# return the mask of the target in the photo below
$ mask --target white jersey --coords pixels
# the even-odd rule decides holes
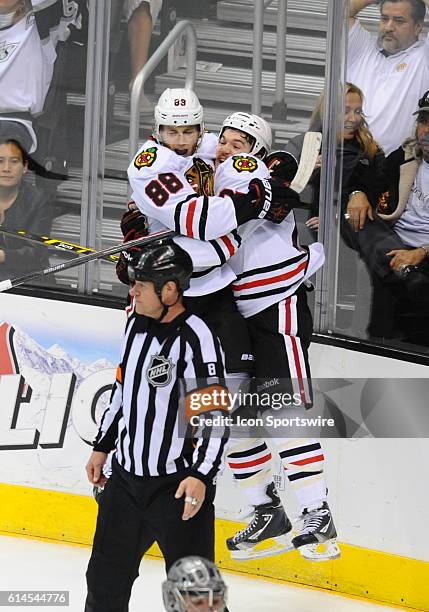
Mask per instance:
[[[179,156],[173,151],[149,139],[142,146],[128,168],[128,176],[133,192],[132,197],[143,214],[151,218],[155,218],[165,226],[187,237],[202,240],[211,240],[228,233],[237,228],[238,224],[234,204],[230,198],[211,197],[209,202],[207,195],[196,196],[195,192],[189,184],[185,174],[189,168],[190,158]]]
[[[213,167],[209,162],[214,154],[213,143],[213,135],[205,134],[194,156],[184,157],[152,140],[145,141],[128,169],[129,180],[134,191],[132,197],[143,214],[147,216],[149,224],[149,234],[169,228],[182,235],[173,239],[191,256],[194,268],[189,289],[185,292],[185,296],[199,296],[215,292],[227,286],[236,278],[233,271],[226,262],[238,249],[240,238],[236,231],[224,236],[230,226],[236,227],[234,207],[230,199],[208,197],[213,191]],[[201,152],[207,161],[199,156]],[[197,196],[196,191],[205,195]]]
[[[237,277],[232,286],[239,311],[246,318],[252,316],[287,297],[295,293],[301,284],[323,265],[324,253],[322,244],[315,243],[305,248],[299,246],[294,212],[292,210],[282,223],[275,224],[265,220],[250,221],[239,227],[238,233],[242,241],[240,248],[229,262]],[[264,163],[253,155],[242,155],[231,156],[218,167],[215,177],[215,194],[222,195],[234,192],[247,192],[249,182],[254,178],[269,178],[269,172]]]
[[[35,136],[32,130],[31,116],[36,116],[42,112],[45,100],[52,78],[56,54],[55,48],[58,41],[66,39],[69,33],[68,28],[72,23],[76,25],[78,18],[78,2],[57,0],[49,3],[41,0],[32,0],[34,10],[12,26],[0,30],[0,116],[6,112],[11,119],[14,113],[29,113],[29,119],[16,119],[28,128],[34,140]],[[35,145],[30,152],[36,149]]]

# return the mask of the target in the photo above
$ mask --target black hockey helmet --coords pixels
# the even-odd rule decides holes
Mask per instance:
[[[191,256],[172,240],[159,240],[143,248],[133,256],[133,260],[128,269],[128,274],[130,282],[139,281],[149,281],[154,283],[156,293],[160,296],[162,289],[166,282],[171,281],[175,281],[178,292],[182,293],[189,288],[190,280],[193,270],[193,266]]]

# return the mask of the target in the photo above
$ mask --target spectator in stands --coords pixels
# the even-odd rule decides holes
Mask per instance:
[[[49,234],[51,229],[51,218],[49,208],[46,204],[43,193],[23,180],[28,168],[28,159],[26,148],[31,146],[31,138],[25,127],[20,124],[12,122],[1,122],[0,127],[0,280],[48,267],[49,263],[46,246],[32,244],[21,239],[12,237],[1,232],[2,228],[14,231],[23,230],[30,234]]]
[[[55,47],[59,41],[67,39],[70,25],[78,23],[79,5],[83,0],[77,0],[66,2],[59,0],[47,3],[42,0],[0,0],[0,119],[20,122],[28,131],[32,141],[27,152],[32,153],[37,149],[37,141],[33,126],[33,118],[43,111],[45,99],[51,82],[56,55]],[[34,10],[34,19],[29,16]]]
[[[413,113],[417,116],[414,136],[405,141],[403,145],[389,155],[384,163],[385,173],[390,181],[389,187],[380,196],[376,214],[370,220],[366,219],[356,236],[357,247],[371,272],[374,288],[373,306],[368,330],[371,336],[387,338],[398,335],[396,316],[405,297],[408,301],[407,308],[425,310],[429,302],[429,93],[428,90],[419,101],[417,110]],[[429,343],[429,334],[426,333],[426,341],[422,336],[424,328],[418,338],[413,338],[414,342]]]
[[[131,79],[129,87],[131,91],[134,80],[137,75],[147,62],[148,58],[153,26],[156,21],[157,17],[162,5],[162,0],[124,0],[124,7],[125,16],[128,24],[128,32],[131,60]],[[140,99],[140,111],[144,113],[153,113],[153,106],[143,92]]]
[[[384,154],[372,136],[365,119],[363,112],[363,93],[359,88],[349,82],[345,84],[345,102],[343,140],[342,209],[350,214],[350,221],[358,226],[363,223],[366,215],[372,218],[372,211],[377,203],[379,194],[387,184],[382,169]],[[310,216],[306,225],[312,230],[318,230],[319,224],[320,164],[317,164],[310,182],[312,189]],[[310,131],[322,131],[322,119],[324,103],[324,97],[322,93],[312,116],[310,124]],[[304,135],[300,135],[290,141],[286,147],[287,151],[293,154],[296,158],[300,158]]]
[[[361,88],[365,96],[364,112],[372,133],[387,155],[399,147],[411,133],[413,124],[412,117],[415,102],[427,88],[429,81],[429,39],[419,40],[425,16],[425,1],[429,6],[429,0],[368,0],[351,0],[347,79]],[[372,4],[379,4],[381,14],[377,38],[364,29],[355,17],[361,10]]]

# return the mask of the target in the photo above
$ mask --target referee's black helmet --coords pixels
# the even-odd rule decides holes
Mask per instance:
[[[131,282],[138,281],[148,281],[153,282],[157,293],[160,294],[165,283],[169,281],[175,281],[178,292],[182,293],[189,288],[190,280],[193,270],[193,266],[191,256],[172,240],[159,240],[147,246],[138,253],[134,255],[132,264],[128,268],[128,274]]]

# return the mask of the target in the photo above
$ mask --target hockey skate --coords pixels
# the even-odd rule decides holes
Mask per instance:
[[[267,494],[273,501],[250,508],[253,515],[248,525],[226,541],[227,547],[233,559],[248,560],[255,559],[280,554],[294,549],[287,534],[291,531],[292,526],[284,510],[277,493],[273,484],[270,484],[267,490]],[[275,541],[270,547],[266,547],[266,544],[270,544],[270,539]]]
[[[315,561],[322,561],[336,559],[340,557],[341,553],[336,541],[337,534],[327,502],[323,502],[321,506],[305,508],[302,515],[303,523],[303,527],[299,534],[292,539],[292,543],[305,559]]]

